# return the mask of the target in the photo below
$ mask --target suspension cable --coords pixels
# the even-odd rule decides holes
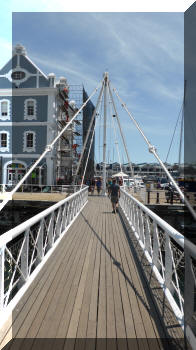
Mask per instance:
[[[93,139],[95,132],[96,125],[96,121],[98,118],[99,112],[100,114],[100,109],[101,103],[99,103],[97,110],[97,112],[95,116],[95,120],[94,127],[92,134],[92,135],[89,148],[87,157],[85,166],[82,178],[82,180],[80,188],[81,189],[83,185],[86,172],[88,161],[89,158],[92,145]],[[103,95],[103,93],[101,96],[102,99]]]
[[[162,161],[157,154],[155,146],[152,145],[144,134],[138,123],[136,121],[132,115],[129,111],[126,105],[122,100],[119,95],[116,89],[114,87],[113,90],[116,94],[122,106],[127,112],[131,119],[134,123],[136,126],[136,127],[142,135],[148,146],[149,152],[153,154],[158,161],[168,177],[172,183],[179,194],[183,202],[185,202],[188,208],[195,220],[196,220],[196,213],[192,206],[177,184]]]
[[[108,84],[109,88],[109,92],[113,106],[115,114],[117,119],[118,125],[120,132],[123,143],[127,158],[130,168],[131,172],[131,174],[134,180],[134,173],[131,161],[129,155],[125,139],[123,133],[122,128],[121,126],[119,117],[117,111],[114,101],[111,90],[110,83],[110,81]],[[136,185],[135,179],[134,181],[135,185]]]
[[[81,190],[84,182],[84,180],[85,176],[88,162],[89,158],[92,145],[95,132],[95,124],[94,127],[92,134],[90,143],[87,157],[85,166],[82,178],[82,180],[80,188]],[[96,122],[95,123],[96,125]]]
[[[120,170],[122,174],[123,173],[122,168],[121,159],[119,149],[119,145],[117,139],[117,134],[114,120],[113,120],[114,118],[112,116],[111,106],[109,103],[111,115],[113,128],[114,132],[114,139],[117,152],[120,166]],[[124,179],[122,175],[123,183],[123,189],[124,187]]]
[[[73,183],[75,183],[77,175],[79,171],[80,166],[85,152],[87,143],[89,137],[90,131],[91,133],[93,123],[95,119],[96,114],[98,107],[99,107],[103,92],[104,84],[102,80],[102,86],[100,92],[95,109],[94,110],[89,126],[85,139],[82,151],[77,167],[76,172],[74,176]]]
[[[167,162],[167,161],[171,148],[175,134],[176,130],[179,120],[180,116],[182,112],[183,107],[183,103],[180,109],[179,115],[178,116],[177,121],[175,125],[174,131],[172,137],[169,148],[166,158],[165,162]]]
[[[4,199],[0,205],[0,211],[2,210],[7,203],[11,200],[13,195],[17,190],[24,182],[35,168],[46,155],[48,152],[52,151],[53,147],[56,142],[61,136],[69,126],[75,119],[77,116],[86,105],[88,102],[93,96],[96,93],[103,81],[103,79],[94,90],[87,100],[84,103],[81,107],[76,113],[73,117],[66,125],[56,137],[52,142],[52,143],[46,146],[45,150],[40,156],[38,159],[32,166],[24,176],[14,188],[12,191],[7,194],[7,198]]]

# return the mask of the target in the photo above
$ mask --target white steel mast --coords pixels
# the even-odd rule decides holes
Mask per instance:
[[[105,196],[106,196],[106,136],[107,138],[106,132],[107,114],[107,99],[108,81],[108,72],[105,72],[104,75],[104,117],[103,134],[103,172],[102,195]]]

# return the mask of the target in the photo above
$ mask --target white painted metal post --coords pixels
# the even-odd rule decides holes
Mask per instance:
[[[24,283],[28,278],[29,273],[28,269],[28,265],[29,251],[29,231],[30,229],[28,228],[25,233],[24,244],[21,255],[21,270],[23,275],[21,276],[24,280],[25,277],[25,279]],[[21,283],[22,285],[22,280]]]
[[[40,225],[39,230],[39,234],[37,242],[38,255],[37,266],[40,263],[44,256],[43,247],[43,239],[44,223],[44,219],[42,219]]]
[[[104,122],[103,139],[103,178],[102,191],[102,195],[105,196],[106,196],[106,138],[107,136],[106,131],[107,113],[107,98],[108,80],[108,74],[106,71],[104,74]]]

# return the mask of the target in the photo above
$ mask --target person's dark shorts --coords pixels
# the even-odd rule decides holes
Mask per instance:
[[[118,203],[118,196],[111,196],[111,202],[114,203]]]

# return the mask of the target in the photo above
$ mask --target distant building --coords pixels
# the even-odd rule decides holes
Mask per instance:
[[[78,160],[82,151],[83,145],[85,141],[88,130],[90,126],[92,116],[95,109],[94,105],[90,99],[86,105],[81,112],[78,118],[77,124],[74,131],[77,147]],[[88,98],[87,92],[85,90],[83,85],[69,85],[69,94],[70,100],[74,100],[79,109],[82,105]],[[95,134],[94,134],[90,152],[87,167],[86,169],[85,180],[94,176],[94,168],[95,146]],[[81,165],[79,172],[80,177],[83,175],[85,166],[87,159],[89,149],[92,135],[94,128],[94,123],[93,123],[86,146],[86,147]],[[76,169],[76,162],[73,171],[73,173]]]
[[[13,57],[0,71],[0,183],[7,184],[15,184],[20,180],[45,149],[46,145],[50,144],[57,134],[73,116],[78,109],[73,101],[69,101],[69,88],[65,78],[62,76],[57,84],[55,82],[55,76],[52,72],[47,76],[35,65],[27,55],[25,48],[21,45],[16,45],[13,51]],[[65,183],[69,183],[72,181],[73,169],[78,160],[78,156],[76,138],[77,132],[76,130],[80,122],[76,120],[63,134],[61,138],[55,145],[52,151],[50,151],[28,178],[27,183],[42,184],[52,185],[58,182]]]
[[[160,165],[156,163],[144,163],[136,164],[132,163],[132,167],[133,169],[134,175],[138,175],[142,177],[143,178],[155,179],[159,178],[163,178],[167,177],[164,171]],[[132,176],[130,167],[128,163],[126,164],[122,164],[120,168],[120,163],[116,162],[115,163],[109,164],[106,165],[107,176],[109,177],[113,174],[118,173],[121,169],[122,166],[122,171],[131,177]],[[178,164],[165,164],[169,172],[174,176],[178,176],[180,172],[180,170]],[[102,176],[103,170],[103,163],[96,164],[96,168],[95,166],[97,176]]]

